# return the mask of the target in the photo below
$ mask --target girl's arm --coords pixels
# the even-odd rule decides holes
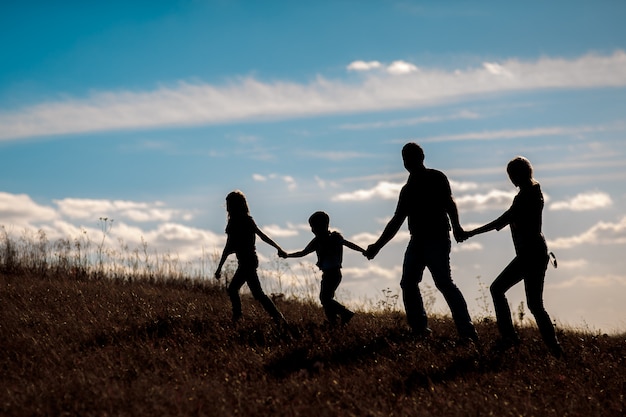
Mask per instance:
[[[230,239],[228,238],[225,246],[223,250],[222,255],[214,276],[215,276],[216,280],[221,278],[221,271],[224,264],[228,256],[233,252],[232,248],[232,244],[230,243]]]
[[[263,232],[255,225],[255,231],[258,236],[265,242],[271,246],[278,250],[280,256],[281,255],[285,254],[285,251],[276,243]]]
[[[365,249],[364,249],[357,245],[356,244],[344,239],[343,244],[347,247],[363,254],[365,253]]]

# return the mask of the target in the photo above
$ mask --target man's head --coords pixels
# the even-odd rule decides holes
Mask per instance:
[[[402,155],[404,163],[405,168],[411,173],[424,168],[424,151],[417,143],[411,142],[405,145],[402,150]]]

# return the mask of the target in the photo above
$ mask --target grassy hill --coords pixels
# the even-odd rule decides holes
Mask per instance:
[[[252,415],[293,416],[489,415],[502,416],[623,416],[626,412],[626,335],[610,336],[575,330],[561,331],[560,338],[568,357],[558,360],[548,355],[535,328],[520,328],[523,345],[500,355],[489,351],[497,336],[496,324],[486,319],[476,325],[484,348],[458,344],[451,319],[442,316],[432,319],[433,337],[424,341],[416,340],[407,332],[403,312],[358,313],[346,328],[327,329],[323,325],[323,314],[316,301],[275,300],[293,326],[292,334],[278,331],[254,299],[244,298],[244,319],[236,325],[231,324],[229,300],[221,286],[192,280],[140,280],[98,279],[69,273],[8,272],[0,273],[0,416],[193,416]]]

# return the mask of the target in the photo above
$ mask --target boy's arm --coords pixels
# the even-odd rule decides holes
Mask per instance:
[[[302,257],[307,255],[315,251],[315,239],[313,239],[303,250],[295,252],[290,253],[286,253],[285,256],[287,258],[293,258]]]
[[[354,243],[344,239],[343,244],[345,246],[351,249],[361,253],[365,253],[365,249],[361,248],[361,247]]]

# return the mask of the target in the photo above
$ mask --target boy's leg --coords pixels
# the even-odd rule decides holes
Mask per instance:
[[[518,341],[518,336],[513,325],[510,309],[505,294],[510,288],[522,280],[522,272],[520,268],[520,260],[516,257],[499,275],[490,286],[490,290],[493,300],[498,327],[501,335],[504,339],[508,339],[512,341]]]
[[[344,322],[348,315],[351,317],[352,313],[346,308],[334,299],[336,291],[341,282],[342,276],[340,270],[336,270],[324,271],[321,282],[320,295],[320,301],[324,309],[325,314],[329,322],[332,324],[336,323],[337,316],[341,317]]]

